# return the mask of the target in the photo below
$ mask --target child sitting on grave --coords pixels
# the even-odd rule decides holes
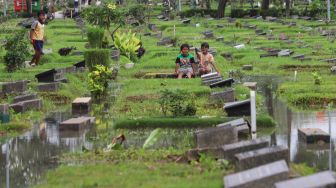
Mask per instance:
[[[197,57],[199,60],[199,74],[201,75],[210,73],[212,70],[213,68],[220,76],[220,73],[215,64],[213,55],[208,52],[209,48],[209,44],[206,42],[205,42],[201,44],[201,52],[196,52],[197,56]]]
[[[190,49],[188,44],[182,44],[180,48],[180,50],[181,54],[178,55],[176,59],[176,65],[175,72],[178,76],[178,79],[180,79],[184,76],[186,75],[189,79],[194,74],[194,70],[195,62],[194,57],[190,54],[189,53],[189,49]]]

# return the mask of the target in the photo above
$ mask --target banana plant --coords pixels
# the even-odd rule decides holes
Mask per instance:
[[[133,33],[130,31],[129,31],[125,33],[116,32],[115,35],[114,44],[120,51],[121,55],[123,55],[125,56],[132,61],[136,61],[137,60],[136,58],[137,52],[136,52],[140,47],[140,43],[141,41],[137,38],[135,33]]]

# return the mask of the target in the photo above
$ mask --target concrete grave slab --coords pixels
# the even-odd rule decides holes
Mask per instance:
[[[225,126],[221,127],[214,127],[201,130],[195,132],[195,136],[196,144],[197,148],[218,147],[227,144],[237,142],[238,140],[238,133],[236,127],[228,126]]]
[[[328,143],[330,142],[330,135],[324,131],[318,128],[299,128],[298,131],[299,140],[305,143],[309,143],[308,144],[321,142]]]

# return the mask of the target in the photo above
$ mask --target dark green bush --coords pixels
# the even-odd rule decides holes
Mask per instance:
[[[284,14],[282,13],[285,12],[281,9],[278,9],[274,7],[272,8],[271,8],[267,10],[262,10],[260,11],[260,15],[264,17],[269,16],[275,17],[279,17]]]
[[[6,68],[7,72],[12,72],[18,69],[20,69],[24,67],[24,62],[27,57],[28,57],[29,53],[28,41],[25,37],[25,30],[21,30],[23,31],[19,31],[10,37],[6,39],[5,49],[7,50],[7,51],[4,57],[4,61]]]
[[[121,119],[116,121],[114,125],[114,128],[128,128],[126,129],[133,128],[180,128],[188,128],[205,127],[209,127],[213,126],[232,120],[232,118],[222,118],[218,117],[210,118],[165,118],[151,117],[153,118],[131,119]]]
[[[102,48],[102,46],[104,35],[104,29],[99,27],[92,27],[88,29],[87,35],[89,43],[91,48]]]
[[[256,121],[257,125],[257,127],[275,127],[276,125],[276,124],[272,117],[266,114],[258,114],[257,117]]]
[[[233,18],[242,18],[248,15],[249,15],[249,11],[241,9],[232,9],[231,11],[231,15],[229,15]]]
[[[103,65],[107,67],[110,67],[110,57],[111,55],[109,50],[107,49],[93,49],[86,51],[84,54],[85,62],[87,67],[91,70],[97,65]]]
[[[163,114],[167,116],[169,112],[173,117],[182,116],[192,116],[196,114],[196,108],[195,103],[193,99],[196,98],[186,91],[182,90],[170,90],[166,89],[166,90],[161,91],[161,96],[159,100]]]
[[[196,16],[200,16],[202,17],[206,15],[209,15],[213,17],[217,17],[217,10],[213,10],[199,9],[190,9],[188,10],[182,11],[182,12],[178,14],[183,18],[188,17],[192,17],[198,15]]]

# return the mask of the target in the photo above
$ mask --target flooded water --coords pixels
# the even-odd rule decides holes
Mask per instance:
[[[58,167],[58,157],[61,153],[68,152],[79,152],[85,149],[89,150],[96,147],[103,147],[110,143],[113,136],[124,133],[126,137],[125,147],[141,147],[153,129],[148,129],[132,130],[123,132],[119,130],[112,131],[108,138],[100,143],[94,143],[92,137],[95,137],[95,131],[87,129],[81,132],[71,133],[59,132],[58,123],[70,118],[70,113],[64,112],[57,112],[49,115],[45,122],[41,124],[36,124],[33,129],[25,133],[20,136],[9,140],[1,145],[0,156],[0,187],[13,188],[20,187],[28,187],[42,181],[44,176],[48,170]],[[277,99],[274,95],[274,91],[281,80],[275,77],[269,77],[261,76],[259,77],[250,77],[245,80],[250,81],[258,81],[258,90],[266,96],[265,109],[268,113],[272,115],[278,124],[278,127],[272,135],[262,136],[270,140],[272,144],[283,145],[288,146],[290,150],[290,160],[299,163],[306,163],[310,166],[316,167],[322,170],[329,168],[329,144],[315,145],[309,145],[299,142],[297,128],[319,128],[329,133],[328,115],[326,111],[310,112],[294,112],[289,109],[286,104]],[[170,147],[179,148],[190,148],[194,146],[193,133],[196,129],[164,129],[159,140],[154,146],[154,148]],[[336,111],[331,112],[332,134],[332,139],[336,140]],[[112,96],[116,96],[119,94],[114,92]],[[121,90],[118,86],[114,91]]]

